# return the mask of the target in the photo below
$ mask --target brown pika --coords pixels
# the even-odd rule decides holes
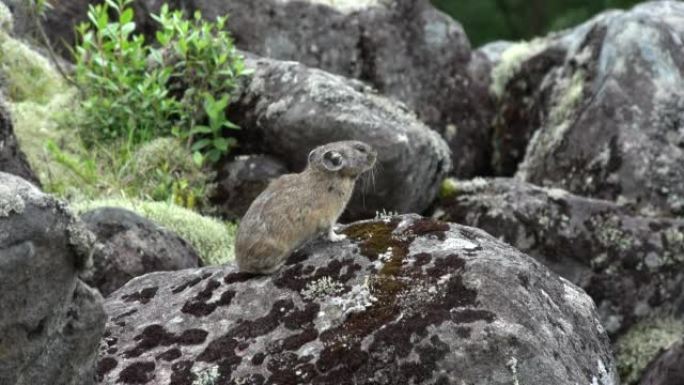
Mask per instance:
[[[235,250],[237,263],[240,271],[253,273],[268,274],[275,272],[280,268],[295,249],[322,232],[327,232],[329,237],[333,241],[344,239],[344,235],[334,234],[333,227],[344,210],[352,194],[358,176],[374,167],[377,155],[370,145],[359,141],[340,141],[318,147],[310,152],[306,169],[300,173],[283,175],[271,182],[267,188],[255,199],[242,219],[237,232]]]

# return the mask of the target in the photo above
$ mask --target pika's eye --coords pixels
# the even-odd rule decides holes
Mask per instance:
[[[364,154],[368,152],[368,150],[365,146],[358,144],[360,145],[355,145],[354,148],[358,151]]]
[[[324,164],[327,169],[333,171],[339,170],[343,164],[343,158],[341,154],[335,151],[327,151],[323,156]]]

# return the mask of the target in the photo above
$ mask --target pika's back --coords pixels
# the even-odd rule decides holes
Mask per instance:
[[[330,229],[342,213],[351,196],[357,176],[372,168],[376,159],[376,153],[368,144],[357,141],[343,141],[327,144],[316,148],[309,153],[307,169],[298,174],[290,174],[284,175],[273,181],[253,202],[240,223],[236,239],[236,259],[241,271],[267,274],[276,271],[297,247],[314,237],[319,233]]]

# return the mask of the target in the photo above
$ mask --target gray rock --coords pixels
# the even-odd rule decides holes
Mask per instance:
[[[500,178],[491,180],[477,179],[452,185],[454,195],[439,202],[439,218],[480,228],[505,241],[542,262],[552,270],[586,290],[597,304],[602,322],[610,334],[617,335],[641,319],[657,314],[680,314],[684,306],[684,294],[681,290],[684,280],[684,220],[641,217],[628,207],[623,207],[611,202],[577,196],[560,189],[542,188],[511,179]]]
[[[609,12],[565,35],[567,52],[562,65],[544,76],[542,90],[549,98],[540,112],[539,126],[527,149],[527,154],[517,173],[520,179],[537,184],[564,188],[574,193],[602,199],[634,202],[644,214],[684,215],[684,143],[684,49],[684,3],[671,1],[644,3],[627,12]],[[532,118],[530,124],[537,124]]]
[[[220,165],[216,181],[217,187],[212,202],[217,208],[222,217],[229,220],[239,220],[246,212],[252,202],[268,185],[271,181],[288,172],[287,167],[281,162],[273,157],[260,155],[241,156],[230,160]]]
[[[78,277],[90,266],[89,255],[95,238],[69,211],[63,204],[42,193],[34,186],[18,177],[0,172],[0,292],[3,296],[0,305],[0,383],[17,385],[44,384],[86,385],[92,383],[98,345],[104,330],[105,318],[100,294],[83,283]]]
[[[98,288],[103,295],[107,296],[133,278],[148,273],[156,271],[178,270],[200,266],[199,257],[193,247],[175,233],[162,228],[158,225],[128,210],[117,208],[100,208],[82,214],[81,218],[87,226],[97,237],[102,246],[97,249],[93,256],[94,272],[87,282],[94,287]]]
[[[363,141],[373,146],[379,153],[378,164],[373,174],[368,174],[357,183],[357,189],[347,210],[348,218],[372,218],[376,211],[423,212],[436,196],[439,185],[451,168],[449,148],[440,136],[416,119],[415,115],[403,106],[378,95],[370,88],[361,83],[296,63],[251,57],[246,60],[246,66],[255,71],[229,109],[229,118],[241,126],[238,140],[246,153],[264,153],[272,155],[284,161],[292,172],[304,170],[309,152],[316,146],[335,141],[353,139]]]
[[[678,385],[684,384],[684,339],[669,348],[664,352],[653,362],[649,365],[639,385]]]
[[[485,83],[481,82],[468,71],[471,58],[470,43],[460,24],[436,9],[426,0],[398,0],[394,1],[370,0],[357,1],[203,0],[194,2],[195,7],[208,16],[229,14],[228,27],[240,49],[274,59],[295,61],[336,74],[365,81],[385,95],[403,102],[418,114],[419,118],[444,136],[453,151],[454,174],[465,177],[482,174],[489,166],[491,103]]]
[[[485,55],[491,63],[490,91],[496,102],[496,112],[493,122],[492,139],[493,143],[492,166],[495,176],[513,176],[526,153],[526,149],[533,135],[546,120],[553,105],[552,95],[554,74],[559,71],[567,61],[573,60],[569,52],[581,44],[595,25],[619,13],[618,11],[609,11],[598,15],[586,22],[569,30],[552,33],[542,38],[537,38],[531,41],[514,43],[502,41],[490,43],[476,50],[475,54]]]
[[[35,185],[40,187],[40,182],[31,168],[27,160],[25,155],[21,150],[14,132],[10,113],[1,95],[0,97],[0,172],[3,172],[19,176]]]
[[[110,317],[99,363],[98,377],[100,384],[145,383],[191,384],[198,376],[218,383],[245,384],[435,384],[465,383],[477,385],[544,384],[618,384],[608,339],[600,325],[591,299],[579,288],[549,272],[543,265],[479,230],[413,216],[402,216],[355,223],[342,230],[350,239],[339,243],[316,240],[293,255],[283,269],[274,275],[255,277],[237,273],[234,266],[213,267],[175,272],[154,273],[134,279],[107,299],[106,310]]]

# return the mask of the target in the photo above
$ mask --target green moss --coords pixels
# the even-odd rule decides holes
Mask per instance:
[[[653,360],[665,349],[682,338],[684,334],[684,324],[675,318],[667,317],[667,318],[647,320],[641,322],[633,327],[617,341],[615,345],[618,369],[622,380],[625,385],[630,385],[638,383],[646,367]]]
[[[482,190],[489,186],[489,182],[486,178],[477,177],[467,181],[459,180],[452,178],[448,178],[443,181],[440,188],[440,195],[441,199],[449,199],[465,193],[472,194]]]
[[[79,110],[78,91],[69,85],[58,73],[49,60],[24,43],[0,31],[0,79],[2,79],[3,93],[7,100],[13,121],[14,130],[21,148],[26,155],[31,166],[47,192],[55,192],[62,196],[66,196],[66,191],[82,185],[83,181],[70,170],[55,160],[53,155],[46,147],[50,141],[64,152],[72,154],[86,154],[76,134],[75,122]]]
[[[397,219],[392,219],[386,222],[384,220],[354,224],[344,229],[343,233],[348,237],[359,242],[362,254],[367,257],[373,260],[377,259],[380,255],[387,252],[396,242],[392,234],[398,223]]]
[[[511,46],[502,53],[500,60],[491,72],[492,83],[489,91],[498,98],[502,96],[507,84],[519,71],[524,61],[541,52],[547,47],[548,43],[546,40],[540,38],[527,42],[520,42]]]
[[[74,204],[75,210],[79,213],[102,207],[120,207],[130,210],[175,232],[189,243],[198,251],[205,265],[216,265],[228,263],[234,259],[234,239],[237,225],[230,223],[225,223],[213,218],[200,215],[190,210],[171,204],[163,202],[148,202],[124,199],[102,199],[104,200],[86,201]]]
[[[28,100],[40,103],[47,103],[54,97],[62,93],[67,87],[66,83],[52,65],[48,59],[44,57],[24,43],[9,36],[4,32],[0,32],[0,71],[3,81],[3,87],[6,95],[12,102],[19,102]]]
[[[440,192],[439,194],[441,199],[448,199],[456,196],[458,192],[457,183],[456,179],[450,178],[446,178],[442,183],[440,187]]]
[[[562,140],[565,133],[570,126],[574,111],[581,100],[583,94],[585,83],[585,75],[584,71],[579,70],[572,74],[571,78],[567,79],[565,83],[561,83],[556,93],[554,105],[549,113],[549,127],[552,131],[552,143],[558,143]]]

